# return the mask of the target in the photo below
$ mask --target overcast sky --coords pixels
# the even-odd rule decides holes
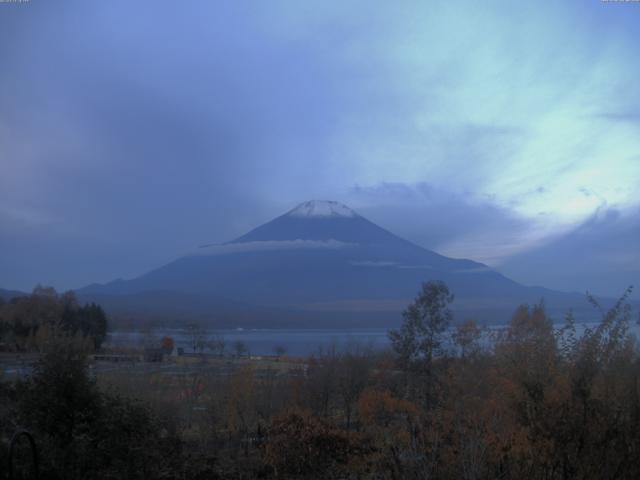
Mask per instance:
[[[30,289],[39,281],[63,289],[139,275],[203,244],[227,241],[311,198],[338,200],[405,238],[444,254],[482,261],[519,281],[558,289],[618,295],[630,283],[640,284],[640,4],[595,1],[470,2],[334,2],[148,1],[112,0],[101,2],[32,0],[26,3],[0,3],[0,287]]]

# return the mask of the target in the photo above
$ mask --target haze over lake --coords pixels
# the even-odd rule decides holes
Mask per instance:
[[[346,329],[286,329],[236,329],[206,330],[202,332],[204,340],[219,338],[225,339],[225,355],[233,355],[235,342],[243,342],[251,355],[275,355],[277,347],[283,347],[288,355],[302,357],[329,351],[334,348],[340,353],[352,349],[360,350],[367,349],[378,351],[391,347],[387,329],[379,328],[344,330]],[[110,333],[107,339],[107,345],[118,347],[138,347],[147,345],[156,346],[162,337],[168,336],[174,339],[177,347],[182,347],[185,353],[194,353],[193,344],[193,333],[184,329],[155,329],[144,332],[140,331],[115,331]],[[598,323],[577,324],[577,330],[579,334],[586,328],[594,327]],[[640,338],[640,325],[632,324],[629,332]],[[495,332],[506,327],[506,325],[494,325],[488,331]],[[445,343],[445,348],[454,348],[450,338]],[[565,325],[557,322],[553,328],[558,331]],[[204,353],[212,353],[211,349],[204,347]],[[490,345],[488,340],[484,345]],[[450,329],[449,336],[454,330]]]

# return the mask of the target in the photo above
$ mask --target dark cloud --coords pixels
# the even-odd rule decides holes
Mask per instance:
[[[601,210],[574,230],[538,248],[509,258],[498,268],[506,275],[525,284],[540,285],[560,290],[584,292],[588,290],[595,293],[613,296],[620,296],[629,285],[636,286],[636,298],[640,287],[640,211],[636,210],[625,214],[614,208]]]
[[[488,242],[495,246],[502,244],[505,240],[522,235],[530,227],[531,223],[508,210],[499,207],[489,201],[478,202],[471,193],[457,193],[426,183],[411,185],[399,183],[385,183],[372,187],[354,187],[350,193],[354,203],[362,205],[359,212],[379,224],[419,245],[438,251],[446,251],[452,241],[467,238],[471,241],[480,234],[484,237],[484,242]]]

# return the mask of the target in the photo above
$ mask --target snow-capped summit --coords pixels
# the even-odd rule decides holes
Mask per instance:
[[[345,205],[335,201],[319,200],[312,200],[300,204],[288,213],[287,215],[297,217],[345,217],[352,218],[358,215],[351,209]]]
[[[370,244],[409,243],[403,240],[369,221],[345,205],[335,201],[326,201],[312,200],[300,204],[288,212],[254,229],[229,243],[289,241],[305,240],[320,242],[334,241],[351,244]]]

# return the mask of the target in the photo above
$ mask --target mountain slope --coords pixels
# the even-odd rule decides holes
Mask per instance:
[[[19,291],[13,290],[9,290],[0,288],[0,296],[3,300],[8,301],[13,298],[16,297],[25,296],[29,294]]]
[[[489,320],[499,314],[502,322],[519,303],[536,301],[543,297],[559,308],[567,308],[583,301],[580,297],[536,288],[523,287],[484,265],[470,260],[451,259],[413,244],[374,224],[347,207],[336,202],[310,201],[228,243],[202,246],[195,252],[132,280],[120,280],[104,285],[93,285],[79,291],[83,298],[109,295],[111,305],[123,294],[131,304],[131,295],[145,295],[149,299],[149,292],[173,292],[203,298],[216,298],[258,307],[298,312],[298,317],[325,324],[317,312],[343,317],[350,312],[353,317],[368,312],[395,322],[401,310],[414,296],[422,282],[433,279],[445,280],[457,297],[456,306],[461,314]],[[210,307],[198,309],[203,316],[209,311],[214,318],[217,310],[214,303],[203,303]],[[265,315],[264,326],[273,324]],[[182,311],[185,315],[190,308],[186,307]],[[193,303],[202,306],[203,302]]]

